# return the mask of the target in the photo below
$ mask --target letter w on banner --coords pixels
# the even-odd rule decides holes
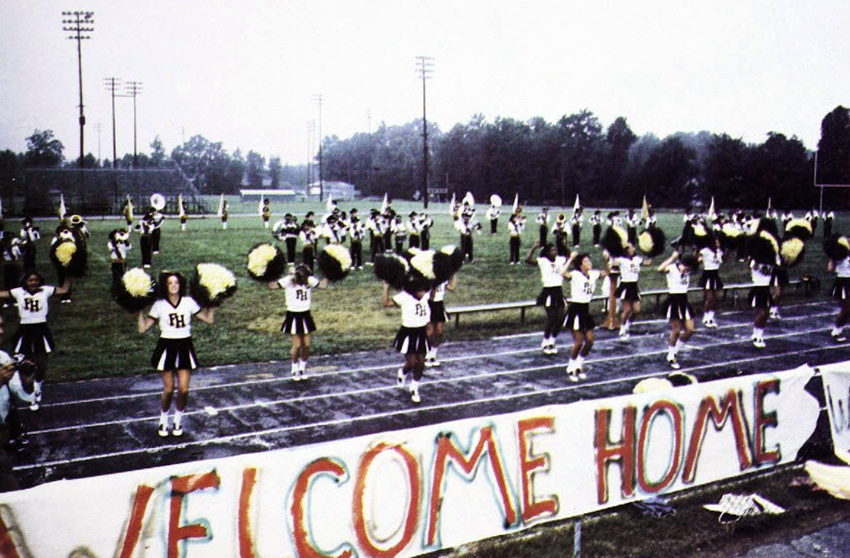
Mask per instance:
[[[850,361],[843,362],[819,367],[822,377],[824,388],[824,392],[830,423],[835,455],[850,465]]]

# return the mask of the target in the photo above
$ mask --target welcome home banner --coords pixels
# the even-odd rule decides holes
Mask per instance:
[[[313,445],[71,481],[54,482],[23,491],[0,495],[0,553],[3,557],[64,558],[71,556],[132,558],[311,557],[378,557],[411,556],[515,531],[544,522],[565,518],[773,467],[792,460],[814,430],[819,411],[818,402],[803,389],[814,373],[808,366],[793,370],[734,378],[655,392],[543,407],[505,415],[476,418]]]
[[[827,410],[829,415],[832,438],[835,454],[850,465],[850,361],[818,367],[822,376]]]

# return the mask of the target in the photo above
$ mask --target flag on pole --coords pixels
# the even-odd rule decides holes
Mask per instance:
[[[577,193],[575,200],[573,208],[573,215],[581,208],[581,204],[580,201],[579,196]]]
[[[772,200],[770,196],[768,199],[767,211],[768,213],[771,212],[772,208]]]
[[[258,213],[261,217],[263,213],[264,198],[264,196],[262,193],[259,202],[258,209]]]
[[[645,194],[643,197],[641,215],[641,219],[645,221],[649,218],[649,211],[648,204]]]
[[[518,202],[518,193],[516,193],[515,196],[512,208],[514,214],[516,214],[518,207],[519,207]]]
[[[331,193],[330,195],[329,193],[328,198],[326,204],[326,211],[331,212],[333,209],[334,205],[332,197]]]
[[[388,205],[388,195],[389,194],[385,193],[381,206],[381,210],[380,210],[382,214],[386,212]]]
[[[454,210],[456,203],[456,197],[454,192],[453,191],[451,199],[449,203],[449,212],[448,210],[449,215],[455,216],[454,215]]]
[[[67,212],[67,209],[65,203],[64,196],[65,195],[60,193],[60,203],[58,211],[58,215],[60,220],[64,220],[65,216]]]
[[[127,220],[131,223],[133,222],[134,218],[134,212],[133,214],[134,207],[131,200],[131,199],[128,193],[127,198]]]
[[[182,194],[178,194],[178,215],[179,217],[183,217],[186,213],[185,212],[185,207],[184,209]]]
[[[712,196],[710,206],[708,210],[708,216],[713,219],[715,216],[716,218],[715,201],[714,196]]]
[[[224,198],[224,194],[222,193],[221,195],[217,212],[217,216],[222,217],[224,213],[224,203],[225,199]]]

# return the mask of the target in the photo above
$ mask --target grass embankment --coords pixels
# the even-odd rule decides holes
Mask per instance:
[[[177,270],[190,275],[196,263],[213,262],[226,266],[237,275],[239,289],[234,297],[217,310],[214,325],[199,324],[193,331],[202,366],[288,359],[289,341],[279,330],[285,311],[282,291],[268,291],[265,286],[249,279],[244,268],[247,253],[256,243],[273,240],[258,215],[233,216],[225,232],[216,216],[190,220],[187,232],[180,231],[178,220],[172,217],[164,222],[161,254],[154,256],[153,276],[163,269]],[[48,381],[63,381],[147,372],[157,333],[137,334],[135,315],[129,315],[109,298],[111,274],[106,243],[109,230],[125,225],[121,219],[93,220],[88,221],[90,232],[88,274],[74,283],[72,305],[52,301],[50,322],[58,347],[51,357]],[[381,307],[381,287],[369,266],[326,290],[314,292],[313,311],[319,330],[313,337],[312,348],[314,355],[387,348],[399,324],[398,310]],[[479,216],[485,227],[481,234],[475,236],[475,262],[461,269],[458,290],[446,297],[449,305],[533,299],[540,290],[538,271],[533,267],[508,265],[507,215],[500,217],[499,234],[491,236],[483,215],[485,207],[479,207]],[[540,330],[544,313],[531,311],[526,324],[520,325],[516,311],[467,316],[461,329],[447,328],[447,339],[469,339],[503,333]],[[432,248],[457,243],[458,238],[444,204],[435,204],[429,209],[436,222],[432,232]],[[808,273],[824,277],[825,262],[818,238],[810,242],[804,262],[792,271],[793,277]],[[48,282],[55,285],[56,277],[48,256],[54,221],[40,221],[43,237],[38,246],[38,265]],[[731,257],[721,270],[725,282],[748,281],[747,266]],[[288,211],[302,215],[311,209],[321,216],[323,209],[319,204],[273,204],[273,221]],[[528,225],[523,238],[523,257],[537,236],[535,218],[540,208],[527,208]],[[681,231],[681,213],[662,214],[659,222],[671,239]],[[664,278],[651,267],[644,270],[640,282],[643,289],[662,288]],[[603,265],[599,249],[591,246],[590,225],[584,224],[581,249],[590,252],[597,267]],[[133,233],[128,268],[141,264],[137,235]],[[8,341],[16,326],[17,315],[13,308],[4,309]],[[421,208],[421,204],[395,202],[396,210],[403,215]],[[356,206],[363,217],[374,204],[340,204],[345,209]],[[19,224],[9,221],[6,229],[16,235]],[[363,257],[368,260],[368,242]]]

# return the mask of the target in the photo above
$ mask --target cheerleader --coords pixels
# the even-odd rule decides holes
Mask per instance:
[[[838,261],[830,259],[827,268],[829,272],[836,272],[836,277],[832,292],[832,296],[838,301],[839,307],[839,312],[832,330],[831,335],[836,342],[845,342],[847,339],[842,330],[850,318],[850,255],[849,255]]]
[[[437,357],[438,349],[442,341],[444,325],[448,319],[448,315],[445,309],[444,300],[447,291],[454,292],[457,285],[457,277],[455,273],[448,281],[445,281],[434,287],[429,298],[430,318],[426,329],[430,344],[430,348],[425,357],[425,367],[439,367],[441,364]]]
[[[158,299],[153,304],[147,315],[142,310],[138,315],[138,330],[140,334],[146,333],[154,324],[158,324],[160,331],[160,337],[151,359],[152,367],[160,373],[163,385],[158,433],[160,437],[167,437],[169,433],[169,417],[176,376],[177,382],[177,398],[171,434],[176,437],[183,434],[182,421],[188,400],[191,371],[198,367],[197,359],[191,337],[191,324],[193,316],[202,322],[212,324],[214,320],[214,310],[210,308],[202,309],[194,299],[186,295],[187,283],[182,274],[174,272],[166,272],[160,275]]]
[[[523,219],[517,214],[512,214],[508,221],[507,226],[509,233],[509,253],[510,265],[520,265],[520,257],[521,237],[524,227]]]
[[[566,275],[570,281],[571,294],[567,311],[567,315],[563,327],[572,331],[573,339],[573,345],[566,370],[570,381],[575,382],[585,379],[584,362],[593,347],[595,322],[590,312],[589,307],[598,279],[608,275],[609,270],[607,250],[602,253],[605,260],[605,267],[602,271],[593,269],[590,257],[588,253],[578,254],[574,250],[565,264],[567,270],[571,265],[575,268]]]
[[[835,216],[834,211],[830,210],[824,212],[823,217],[823,238],[825,239],[829,238],[832,234],[832,227]]]
[[[756,309],[756,315],[754,321],[753,333],[751,339],[754,346],[759,349],[765,348],[764,335],[764,329],[769,315],[769,311],[772,305],[772,300],[770,290],[770,286],[775,275],[776,265],[762,263],[752,260],[750,264],[751,272],[751,279],[753,286],[748,296],[748,301],[751,306]]]
[[[623,341],[628,340],[630,336],[629,332],[632,321],[640,310],[641,295],[638,287],[638,283],[641,265],[645,265],[643,257],[635,253],[634,244],[627,243],[625,249],[625,256],[618,257],[611,260],[611,268],[619,270],[619,284],[616,288],[615,295],[621,302],[622,307],[621,314],[621,323],[619,331],[619,339]]]
[[[328,279],[318,280],[307,266],[302,264],[295,268],[294,273],[278,280],[267,284],[270,290],[285,289],[286,314],[281,330],[290,334],[292,343],[290,352],[291,362],[291,376],[294,381],[299,381],[306,378],[306,367],[310,349],[310,335],[316,328],[311,312],[312,300],[312,292],[313,288],[326,289],[328,284]]]
[[[556,339],[562,327],[565,314],[565,305],[563,291],[563,281],[568,272],[567,258],[559,255],[557,249],[554,244],[550,243],[543,246],[540,256],[534,259],[534,253],[540,246],[539,241],[535,241],[528,253],[525,261],[528,265],[537,266],[540,271],[542,290],[537,298],[537,304],[544,307],[546,314],[546,319],[541,347],[545,355],[557,355]]]
[[[690,273],[697,268],[698,262],[695,256],[691,255],[680,257],[679,251],[674,251],[672,255],[658,267],[658,271],[665,274],[668,289],[667,314],[671,327],[668,343],[667,361],[671,368],[679,370],[680,366],[676,357],[695,330],[693,309],[688,301],[687,294],[689,285]]]
[[[769,313],[769,318],[781,320],[780,307],[781,298],[784,288],[788,286],[790,281],[787,268],[780,261],[773,268],[770,284],[772,298]]]
[[[719,295],[723,288],[723,283],[719,275],[719,269],[723,259],[723,251],[721,247],[719,238],[714,237],[713,246],[705,246],[699,252],[699,261],[703,267],[703,272],[698,283],[704,290],[704,306],[703,325],[707,328],[718,328],[715,319],[715,312]]]
[[[411,399],[414,403],[421,403],[421,398],[419,389],[425,366],[425,357],[430,349],[430,343],[428,339],[427,326],[430,321],[429,290],[426,281],[408,276],[405,280],[404,289],[390,299],[388,283],[384,282],[383,295],[383,306],[388,307],[395,305],[401,307],[401,326],[394,340],[394,347],[400,353],[405,355],[405,364],[397,371],[397,383],[403,388],[408,378],[412,375],[409,387]]]
[[[42,386],[47,373],[48,355],[56,347],[47,323],[50,296],[62,296],[70,292],[71,282],[67,276],[60,287],[45,285],[42,276],[34,270],[24,272],[20,287],[0,291],[0,298],[10,298],[14,299],[19,317],[19,326],[14,339],[14,353],[23,355],[28,360],[35,364],[34,397],[29,409],[35,411],[39,409],[42,398]]]

